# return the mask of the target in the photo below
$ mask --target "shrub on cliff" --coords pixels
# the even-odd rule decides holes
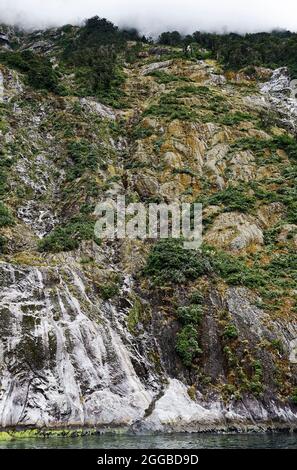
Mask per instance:
[[[0,63],[2,63],[25,74],[29,85],[34,88],[39,90],[42,89],[60,94],[59,81],[58,76],[51,63],[46,57],[40,56],[28,50],[21,52],[14,52],[8,51],[0,53]]]
[[[148,257],[144,273],[152,279],[153,283],[159,285],[171,283],[183,283],[189,280],[194,280],[206,273],[207,269],[207,264],[206,260],[201,252],[195,251],[185,250],[181,240],[171,239],[159,241],[152,249]]]
[[[14,219],[9,209],[1,202],[0,203],[0,227],[6,227],[14,225]]]
[[[40,241],[39,246],[39,250],[42,252],[47,252],[56,253],[66,251],[70,251],[74,250],[78,248],[82,240],[90,240],[94,239],[94,227],[95,223],[93,220],[82,217],[75,217],[67,224],[63,226],[55,228],[50,234]]]
[[[193,363],[194,359],[200,354],[202,353],[197,338],[197,330],[194,326],[189,324],[184,327],[177,335],[176,342],[176,350],[180,357],[183,363],[186,367],[190,367]]]

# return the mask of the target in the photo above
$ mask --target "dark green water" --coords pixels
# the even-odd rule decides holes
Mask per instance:
[[[297,433],[291,434],[276,433],[274,434],[197,434],[146,435],[113,435],[93,436],[74,438],[22,439],[20,440],[0,442],[0,449],[61,449],[124,449],[217,449],[256,448],[263,449],[270,448],[297,449]]]

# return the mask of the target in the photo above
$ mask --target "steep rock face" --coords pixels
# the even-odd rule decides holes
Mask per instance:
[[[68,284],[64,281],[58,269],[36,268],[20,268],[7,264],[1,264],[1,400],[1,427],[11,427],[17,425],[41,427],[42,426],[127,426],[143,416],[153,397],[153,388],[145,387],[135,372],[131,360],[133,354],[124,343],[111,304],[99,305],[88,297],[83,281],[76,272],[68,268],[64,269],[63,276],[67,278]]]
[[[24,268],[2,263],[0,267],[1,289],[1,394],[0,423],[2,428],[12,428],[16,426],[44,427],[93,426],[101,429],[119,427],[156,431],[195,431],[236,428],[241,429],[260,429],[264,427],[290,428],[295,426],[297,417],[286,405],[281,406],[273,397],[264,404],[256,400],[233,401],[228,407],[215,393],[207,397],[197,392],[196,400],[190,397],[180,369],[180,380],[171,378],[165,369],[168,359],[160,347],[161,362],[156,373],[156,366],[146,356],[151,350],[141,351],[127,330],[123,328],[128,310],[117,307],[108,302],[99,302],[89,289],[87,280],[72,267],[62,268]],[[248,300],[249,292],[237,289],[228,291],[226,303],[243,339],[255,343],[282,335],[291,362],[295,362],[297,323],[285,330],[276,322],[273,333],[266,329],[264,313],[250,304]],[[206,337],[207,347],[213,348],[206,356],[205,368],[211,371],[216,364],[216,374],[224,374],[224,364],[219,365],[212,353],[220,355],[220,335],[212,344],[209,335],[217,334],[218,325],[215,320],[213,327],[208,324]],[[155,332],[156,340],[161,342],[166,330]],[[270,361],[269,355],[264,353],[263,361]],[[274,366],[270,364],[268,370],[271,374]],[[218,310],[217,299],[212,306]]]
[[[297,349],[296,292],[288,265],[296,249],[296,225],[288,215],[288,199],[281,197],[291,185],[292,162],[283,147],[269,146],[273,139],[295,126],[294,106],[288,95],[288,77],[285,70],[263,73],[265,84],[247,79],[243,72],[230,79],[214,61],[189,61],[177,58],[153,63],[148,50],[137,63],[125,67],[126,80],[122,88],[128,95],[125,109],[116,110],[93,97],[59,96],[31,91],[21,73],[2,67],[0,74],[1,127],[0,135],[6,171],[1,177],[6,183],[2,197],[14,218],[14,224],[0,226],[6,244],[0,254],[0,428],[92,426],[102,429],[120,427],[136,430],[165,431],[190,431],[240,429],[297,428],[297,411],[290,397],[296,386]],[[215,272],[208,260],[205,273],[196,279],[156,287],[143,271],[153,243],[140,240],[93,242],[92,214],[98,200],[124,193],[131,202],[203,202],[205,217],[205,242],[227,255],[232,252],[236,258],[218,257]],[[179,307],[188,307],[195,292],[201,296],[202,321],[195,329],[201,350],[191,365],[184,364],[177,350],[177,339],[184,326],[177,314]],[[25,38],[23,46],[47,55],[59,67],[54,45],[56,30],[44,41],[41,33]],[[252,272],[238,274],[238,262],[242,257]],[[72,78],[69,74],[61,80],[68,86]],[[276,284],[268,283],[283,272]]]

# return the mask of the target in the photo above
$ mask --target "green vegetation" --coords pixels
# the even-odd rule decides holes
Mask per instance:
[[[296,405],[297,405],[297,389],[296,387],[293,391],[292,395],[291,396],[291,402]]]
[[[224,65],[226,69],[237,70],[246,67],[249,75],[253,76],[255,66],[274,68],[285,66],[289,67],[293,79],[297,73],[296,62],[294,56],[297,34],[282,30],[277,30],[272,32],[249,34],[242,35],[235,33],[222,34],[208,33],[197,31],[190,35],[184,36],[177,31],[162,33],[159,38],[159,43],[169,45],[177,46],[184,49],[188,45],[197,44],[202,50],[205,49],[210,53],[212,57],[217,59]]]
[[[6,157],[3,148],[1,149],[0,147],[0,199],[5,197],[6,196],[9,189],[7,182],[8,178],[9,171],[13,164],[14,160]]]
[[[258,360],[253,362],[252,366],[253,370],[253,373],[252,378],[249,384],[249,389],[252,393],[256,395],[260,395],[263,393],[263,389],[264,389],[262,381],[263,377],[263,370],[261,362]]]
[[[207,86],[188,85],[184,85],[184,86],[179,87],[171,94],[174,96],[180,98],[189,97],[187,96],[195,95],[201,97],[209,96],[213,94]]]
[[[229,106],[225,98],[205,86],[197,86],[192,84],[188,84],[176,88],[175,90],[162,95],[157,104],[154,104],[144,111],[144,116],[151,115],[159,117],[163,117],[169,120],[175,119],[206,122],[210,120],[220,121],[222,113],[227,113],[229,110]],[[205,110],[210,112],[209,115],[205,115]],[[189,98],[194,98],[190,102]]]
[[[178,96],[173,92],[162,96],[160,99],[158,104],[150,106],[143,114],[145,116],[154,116],[167,118],[169,120],[174,120],[174,119],[195,121],[198,118],[195,112],[191,110],[191,108],[187,106],[178,100],[179,96]]]
[[[66,47],[63,54],[63,60],[68,67],[71,66],[75,70],[76,80],[78,86],[77,93],[82,96],[94,95],[98,96],[101,100],[110,105],[119,106],[124,95],[121,89],[124,79],[118,58],[119,53],[125,50],[127,38],[129,39],[129,31],[122,32],[113,24],[105,19],[95,17],[86,21],[78,36],[73,39]]]
[[[226,325],[224,329],[223,334],[224,339],[231,339],[229,340],[237,339],[238,337],[238,332],[236,327],[233,323],[229,323],[231,324]]]
[[[25,74],[28,84],[33,88],[40,90],[45,90],[59,94],[62,94],[62,89],[59,85],[59,77],[57,73],[53,68],[51,62],[46,57],[37,55],[27,49],[26,51],[20,52],[5,51],[0,53],[0,63],[4,64],[9,67],[17,70]]]
[[[1,235],[0,236],[0,254],[5,253],[7,244],[7,239]]]
[[[220,123],[228,126],[232,126],[240,123],[244,121],[253,121],[254,117],[251,115],[247,113],[237,112],[233,112],[235,113],[229,113],[220,118],[219,121]]]
[[[132,135],[132,136],[134,140],[138,140],[150,137],[155,134],[154,133],[153,129],[145,127],[138,126],[133,130]]]
[[[6,227],[14,225],[15,222],[13,217],[9,209],[0,201],[0,228],[2,227]]]
[[[115,283],[108,283],[104,285],[101,285],[100,288],[100,294],[102,298],[102,299],[106,301],[111,299],[119,294],[119,286]]]
[[[181,307],[177,309],[177,317],[182,326],[181,331],[177,334],[176,341],[176,350],[181,359],[183,364],[187,367],[191,367],[196,359],[202,352],[202,351],[199,345],[198,336],[198,330],[203,318],[203,306],[195,304],[190,304],[190,305]]]
[[[238,211],[243,213],[250,212],[254,207],[257,201],[255,197],[247,192],[246,188],[238,186],[234,187],[230,186],[225,189],[211,196],[207,200],[207,205],[224,205],[223,211],[227,212]]]
[[[160,44],[172,46],[177,46],[181,44],[182,40],[182,36],[178,31],[174,31],[172,32],[163,32],[159,37],[158,41]]]
[[[223,393],[228,397],[232,396],[232,398],[240,399],[243,392],[248,392],[256,396],[260,396],[264,392],[263,375],[263,368],[260,360],[255,359],[250,350],[246,350],[246,341],[239,338],[239,334],[233,320],[232,316],[228,310],[222,310],[220,313],[220,321],[219,321],[223,346],[223,352],[226,359],[228,370],[228,377],[230,382],[225,385]]]
[[[177,334],[176,343],[176,350],[180,357],[184,366],[189,367],[193,366],[193,362],[198,355],[202,353],[202,351],[199,346],[197,338],[197,329],[193,325],[189,324],[184,326],[181,331]]]
[[[201,305],[192,305],[188,306],[180,307],[177,311],[177,316],[179,320],[182,324],[186,324],[199,325],[202,319],[203,315],[203,309]]]
[[[196,291],[192,293],[190,297],[190,303],[196,305],[201,305],[203,302],[204,298],[201,292],[200,291]]]
[[[174,168],[172,171],[173,174],[185,174],[190,176],[193,177],[198,176],[190,168],[186,167],[182,168]]]
[[[129,312],[127,321],[127,325],[130,333],[134,335],[136,334],[136,330],[137,326],[141,319],[142,307],[141,301],[137,298],[136,298],[132,307]]]
[[[262,264],[256,257],[248,259],[244,257],[236,257],[219,250],[209,247],[203,247],[204,254],[208,255],[209,262],[214,273],[220,277],[226,282],[231,285],[240,285],[254,289],[258,289],[261,295],[269,300],[273,300],[273,305],[277,308],[277,301],[272,294],[276,291],[276,296],[278,297],[291,289],[296,289],[297,285],[297,256],[294,250],[279,254],[277,253],[271,256],[271,260],[267,263]]]
[[[96,172],[99,165],[104,165],[106,156],[102,147],[100,149],[96,146],[90,143],[85,139],[77,139],[69,142],[67,146],[67,153],[73,164],[72,166],[67,165],[67,180],[71,181],[81,177],[86,171]]]
[[[151,72],[149,75],[155,78],[158,83],[163,84],[168,84],[173,82],[186,81],[186,82],[191,81],[188,77],[179,76],[168,73],[160,70],[158,70]]]
[[[96,429],[90,429],[86,428],[80,429],[48,429],[28,429],[21,431],[17,431],[13,430],[9,431],[0,431],[0,441],[10,441],[22,439],[31,439],[42,438],[42,439],[54,437],[66,438],[87,436],[99,434]]]
[[[39,246],[39,250],[43,252],[48,252],[55,253],[74,250],[78,248],[82,240],[95,240],[94,230],[95,222],[90,218],[82,216],[77,216],[70,220],[69,223],[63,226],[55,228],[50,234],[40,241]]]
[[[133,305],[128,314],[127,319],[127,324],[129,332],[136,337],[139,333],[143,333],[145,330],[143,325],[145,325],[149,322],[151,318],[151,314],[150,307],[147,303],[142,301],[139,297],[135,296],[133,300]]]
[[[155,116],[164,117],[170,120],[176,119],[185,120],[197,120],[197,115],[195,111],[181,101],[181,99],[186,97],[191,94],[202,95],[202,96],[206,95],[209,91],[207,87],[198,87],[190,85],[180,87],[173,91],[163,95],[161,97],[158,104],[150,106],[144,113],[144,116],[151,115]]]
[[[161,286],[165,284],[176,283],[182,284],[188,280],[192,280],[196,279],[205,273],[207,268],[205,260],[202,254],[198,252],[191,252],[183,248],[183,243],[181,240],[170,239],[166,240],[162,240],[154,245],[148,257],[144,273],[145,275],[149,276],[155,285]]]
[[[297,160],[297,142],[294,137],[287,135],[281,135],[268,140],[250,137],[251,138],[243,138],[238,140],[233,144],[233,148],[237,149],[246,150],[250,150],[254,152],[262,152],[266,149],[274,152],[280,149],[285,151],[288,155],[288,157],[294,161]]]
[[[286,253],[270,255],[270,262],[262,263],[256,256],[235,256],[210,246],[203,245],[201,251],[191,252],[183,249],[182,242],[175,240],[162,240],[153,247],[148,257],[143,273],[150,278],[154,286],[176,285],[195,280],[205,274],[217,276],[230,285],[247,287],[253,289],[257,289],[261,295],[269,301],[268,293],[270,297],[276,291],[278,296],[283,295],[291,289],[297,289],[297,256],[293,248]],[[231,328],[226,334],[231,335],[236,332]],[[277,307],[277,299],[272,299],[275,307]],[[192,308],[187,313],[191,314]],[[199,305],[199,296],[197,300]]]

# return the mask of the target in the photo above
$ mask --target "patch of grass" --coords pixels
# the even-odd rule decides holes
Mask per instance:
[[[153,129],[139,126],[137,127],[136,127],[132,133],[132,135],[133,139],[138,140],[143,139],[149,137],[150,137],[155,134],[154,133]]]
[[[136,298],[134,302],[133,306],[130,310],[128,315],[127,322],[128,330],[129,330],[131,334],[135,335],[136,334],[137,326],[141,319],[142,307],[140,300]]]
[[[236,257],[223,251],[218,250],[212,247],[204,246],[203,251],[208,258],[212,271],[224,280],[227,284],[234,285],[243,285],[247,287],[254,288],[262,287],[266,285],[269,274],[263,270],[254,267],[252,268],[247,266],[245,258]]]
[[[184,249],[181,240],[162,240],[153,247],[147,259],[146,267],[143,269],[143,274],[150,278],[153,284],[157,286],[176,284],[183,284],[187,281],[195,280],[206,274],[211,275],[216,275],[223,279],[228,285],[239,285],[258,289],[266,287],[270,283],[275,282],[275,286],[279,282],[281,276],[279,270],[283,269],[282,276],[286,276],[291,277],[291,283],[295,283],[296,269],[295,271],[296,256],[288,255],[272,260],[270,264],[263,266],[255,262],[252,266],[248,265],[245,258],[236,256],[206,245],[202,246],[201,251],[190,252]]]
[[[262,394],[264,389],[262,381],[263,375],[263,370],[261,362],[258,360],[253,362],[252,366],[253,370],[253,375],[251,380],[248,385],[248,387],[249,391],[253,393],[255,395],[260,395]]]
[[[189,85],[185,85],[185,86],[178,87],[173,93],[172,91],[172,95],[181,98],[186,97],[192,95],[200,96],[203,97],[208,96],[212,94],[211,90],[208,87],[204,86]]]
[[[197,116],[191,109],[184,105],[173,101],[165,103],[163,99],[159,104],[150,106],[144,113],[144,116],[152,116],[163,117],[172,120],[178,119],[179,120],[185,120],[195,121]]]
[[[182,168],[174,168],[172,171],[173,174],[183,174],[188,175],[192,177],[193,177],[197,176],[195,172],[190,168],[186,167]]]
[[[7,183],[9,171],[13,164],[13,160],[8,158],[3,154],[3,150],[0,149],[0,198],[7,195],[9,188]]]
[[[262,152],[266,149],[275,152],[280,149],[286,152],[288,156],[291,160],[296,161],[297,159],[297,141],[292,137],[288,135],[282,135],[269,139],[264,139],[254,138],[254,137],[238,139],[232,146],[234,149],[249,150],[257,153]]]
[[[185,104],[179,99],[186,96],[185,87],[181,87],[174,91],[163,95],[161,97],[158,104],[152,105],[142,114],[145,116],[154,116],[167,118],[169,120],[174,120],[174,119],[195,121],[197,117],[195,110],[191,109],[192,108]]]
[[[151,115],[159,117],[163,117],[169,120],[177,119],[182,120],[189,120],[194,122],[198,120],[205,122],[212,120],[214,115],[227,112],[229,108],[225,98],[215,93],[207,87],[203,86],[196,86],[191,84],[179,87],[175,90],[162,95],[157,104],[152,105],[144,112],[144,116]],[[195,102],[189,101],[189,98],[196,98],[199,103],[199,107]],[[205,110],[211,111],[211,115],[207,116],[205,114]]]
[[[201,292],[197,291],[196,291],[192,293],[190,297],[190,303],[196,305],[201,305],[203,302],[204,298]]]

